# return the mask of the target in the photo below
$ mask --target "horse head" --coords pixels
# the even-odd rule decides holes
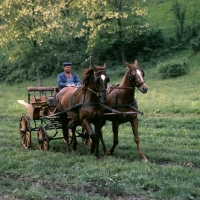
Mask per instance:
[[[105,62],[103,66],[95,66],[93,65],[94,74],[94,78],[93,82],[94,82],[95,89],[99,95],[100,99],[101,104],[102,103],[105,103],[107,96],[107,84],[109,81],[109,77],[106,73],[106,64]]]
[[[136,59],[133,65],[132,65],[126,62],[125,61],[126,67],[130,68],[129,69],[129,80],[130,84],[132,87],[136,87],[143,93],[147,93],[148,89],[148,87],[145,82],[144,79],[144,75],[145,75],[143,70],[142,70],[138,67],[138,63]]]

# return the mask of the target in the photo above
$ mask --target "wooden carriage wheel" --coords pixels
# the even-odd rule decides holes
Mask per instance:
[[[41,125],[38,127],[37,134],[38,141],[39,147],[39,149],[45,151],[49,150],[49,137],[46,130],[43,125]]]
[[[24,148],[27,149],[30,147],[31,143],[31,132],[30,121],[29,117],[25,114],[22,114],[20,120],[19,126],[20,132],[20,136],[21,142]]]

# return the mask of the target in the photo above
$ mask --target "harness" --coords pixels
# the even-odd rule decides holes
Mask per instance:
[[[83,106],[89,106],[87,105],[94,106],[101,106],[101,102],[85,102],[86,89],[87,90],[88,90],[93,93],[97,95],[95,96],[100,96],[100,91],[106,92],[106,89],[98,89],[97,86],[97,75],[101,72],[106,72],[106,70],[99,70],[98,72],[94,72],[94,84],[96,91],[95,91],[88,87],[85,87],[84,92],[83,98],[81,103],[75,104],[76,95],[82,90],[84,86],[79,87],[73,94],[70,100],[71,104],[71,107],[63,111],[55,113],[49,116],[51,117],[60,115],[67,112],[75,110],[80,107]],[[96,92],[97,91],[99,92]]]
[[[50,117],[57,116],[67,112],[72,111],[82,106],[99,106],[103,107],[107,110],[111,111],[114,114],[120,114],[125,115],[128,113],[124,112],[120,112],[114,108],[124,107],[128,107],[131,108],[136,112],[130,112],[127,114],[134,114],[132,113],[144,115],[142,114],[144,113],[133,106],[138,104],[137,103],[136,99],[135,101],[129,104],[123,104],[117,105],[117,102],[119,94],[119,90],[122,89],[135,89],[135,87],[139,87],[146,82],[143,82],[137,85],[134,83],[135,77],[130,73],[134,70],[138,69],[141,70],[137,67],[135,66],[129,70],[129,79],[131,82],[132,87],[118,87],[119,84],[112,86],[111,89],[106,89],[110,91],[112,91],[114,89],[118,89],[115,96],[115,105],[110,107],[105,105],[100,102],[85,102],[86,89],[100,97],[100,93],[95,91],[88,87],[85,87],[83,98],[81,103],[75,104],[76,95],[79,93],[82,88],[83,90],[83,86],[80,87],[75,91],[70,100],[71,100],[71,107],[63,111],[50,115]],[[96,87],[97,81],[97,74],[103,71],[107,71],[105,70],[101,70],[97,72],[94,72],[94,79],[95,89],[98,91],[104,91],[104,93],[107,90],[102,89],[97,89],[97,85]],[[110,113],[106,113],[103,115],[107,115]]]
[[[117,90],[114,97],[114,106],[110,107],[112,108],[115,109],[113,108],[127,107],[131,108],[137,112],[138,113],[142,115],[143,115],[143,112],[142,112],[135,107],[133,106],[138,104],[136,100],[133,100],[135,101],[129,104],[117,104],[118,99],[119,95],[119,90],[122,89],[128,89],[135,90],[135,87],[139,87],[145,83],[145,81],[141,82],[140,84],[136,84],[135,81],[135,76],[131,74],[132,71],[138,69],[141,71],[139,67],[133,66],[134,67],[129,70],[129,75],[128,73],[130,83],[132,87],[119,87],[119,84],[117,84],[113,86],[112,87],[109,91],[110,93],[113,89],[117,89]],[[143,70],[142,72],[144,73]]]

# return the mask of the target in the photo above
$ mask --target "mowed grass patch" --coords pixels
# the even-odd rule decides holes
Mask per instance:
[[[129,123],[122,124],[119,129],[119,143],[112,156],[104,156],[100,143],[101,159],[97,160],[83,144],[81,138],[77,138],[78,142],[77,151],[71,153],[71,155],[66,154],[66,150],[65,145],[62,139],[50,142],[50,150],[46,152],[38,151],[38,146],[36,132],[32,132],[32,145],[30,149],[26,150],[22,148],[19,137],[19,121],[22,113],[27,113],[25,107],[17,103],[17,99],[21,99],[27,102],[27,87],[35,85],[32,83],[26,83],[14,86],[10,86],[2,85],[2,89],[0,92],[1,101],[0,106],[1,111],[0,116],[0,176],[1,180],[0,185],[0,198],[5,199],[74,199],[138,199],[181,199],[200,199],[200,194],[199,189],[200,185],[199,170],[200,165],[199,152],[200,146],[199,123],[199,96],[198,98],[199,71],[197,67],[186,76],[174,79],[164,80],[150,76],[155,72],[150,73],[146,72],[146,82],[149,86],[149,90],[147,94],[141,94],[137,89],[136,93],[139,109],[144,112],[144,116],[138,116],[139,120],[139,134],[142,151],[149,161],[148,163],[142,163],[137,154],[137,149],[131,127]],[[111,123],[107,122],[103,129],[103,134],[107,149],[111,148],[113,139]],[[52,81],[48,80],[43,82],[48,86]],[[50,135],[55,133],[48,130]],[[58,135],[62,135],[60,129]]]
[[[192,118],[179,116],[172,117],[160,116],[144,116],[139,118],[139,132],[141,141],[141,145],[143,152],[150,162],[146,163],[141,163],[137,154],[136,147],[130,125],[126,123],[120,126],[119,143],[115,150],[113,156],[104,156],[101,149],[101,159],[97,160],[82,143],[81,138],[78,138],[78,144],[77,151],[68,156],[65,152],[65,146],[63,140],[50,141],[50,150],[47,152],[38,151],[35,133],[32,134],[33,142],[33,146],[28,150],[24,150],[20,144],[18,131],[15,126],[6,122],[2,124],[1,129],[10,126],[10,131],[6,135],[1,131],[1,153],[0,155],[1,165],[0,175],[2,180],[0,190],[2,196],[8,195],[16,198],[29,199],[113,199],[121,198],[152,199],[186,199],[194,198],[198,199],[200,195],[198,188],[200,185],[199,172],[200,160],[198,156],[200,144],[197,124],[198,118],[193,116]],[[107,148],[112,145],[111,123],[109,121],[103,129],[103,133]]]

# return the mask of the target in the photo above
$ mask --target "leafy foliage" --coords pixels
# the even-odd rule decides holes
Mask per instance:
[[[165,63],[162,64],[158,67],[160,67],[159,70],[160,75],[162,79],[172,78],[175,77],[182,76],[188,73],[189,71],[188,67],[186,62],[180,61],[171,61],[173,62]]]
[[[191,44],[192,50],[196,53],[200,51],[200,34],[198,37],[192,40]]]
[[[132,62],[137,58],[140,62],[158,61],[162,57],[176,51],[188,48],[190,44],[195,53],[199,51],[198,33],[200,29],[198,21],[198,12],[193,9],[195,2],[188,2],[192,7],[188,6],[186,11],[184,0],[175,1],[151,0],[147,1],[141,0],[104,0],[100,1],[92,0],[23,0],[1,0],[0,5],[0,45],[2,48],[0,52],[1,63],[0,64],[0,81],[5,81],[10,83],[19,82],[29,79],[36,80],[41,85],[41,79],[51,76],[55,76],[62,70],[61,66],[64,61],[71,61],[73,64],[73,69],[79,72],[83,68],[91,66],[91,62],[101,64],[105,62],[109,63],[113,67],[122,67],[125,61]],[[156,15],[154,21],[148,20],[152,15]],[[175,20],[177,29],[174,30],[174,22]],[[169,19],[162,19],[165,14]],[[160,13],[157,13],[161,7]]]

